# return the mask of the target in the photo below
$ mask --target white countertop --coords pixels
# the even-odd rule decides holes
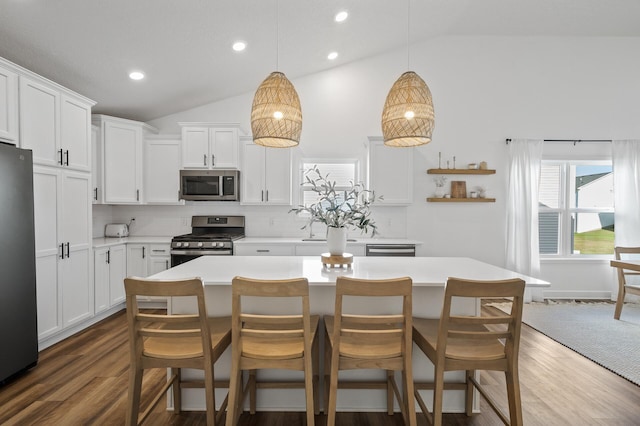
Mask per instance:
[[[411,276],[414,286],[444,286],[448,277],[453,277],[482,280],[497,280],[513,278],[523,278],[529,287],[547,287],[551,284],[542,280],[520,274],[470,258],[454,257],[354,257],[352,268],[324,268],[319,256],[203,256],[154,275],[150,279],[181,279],[191,277],[201,277],[207,286],[228,286],[237,275],[260,279],[281,279],[306,277],[312,286],[334,285],[337,277],[341,275],[366,279],[381,279],[405,276]]]
[[[326,240],[320,238],[310,241],[303,237],[246,237],[240,240],[234,241],[234,245],[255,244],[287,244],[285,245],[298,244],[311,245],[326,244]],[[350,238],[347,242],[347,244],[359,245],[370,244],[410,244],[421,245],[423,242],[415,240],[400,238],[366,238]]]
[[[93,238],[92,242],[93,248],[99,248],[112,246],[122,244],[132,243],[147,244],[170,244],[172,237],[170,236],[129,236],[131,237],[119,238],[113,238],[107,237]]]

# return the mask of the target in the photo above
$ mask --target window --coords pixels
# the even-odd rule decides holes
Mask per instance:
[[[614,202],[612,166],[610,161],[542,161],[539,191],[539,229],[540,255],[591,255],[612,254],[614,245]]]
[[[358,163],[356,160],[326,160],[313,162],[307,161],[302,163],[302,171],[300,200],[302,205],[308,206],[318,201],[318,194],[310,190],[310,186],[306,183],[306,179],[304,174],[316,165],[323,176],[328,175],[328,181],[336,181],[336,188],[338,191],[343,190],[348,190],[351,186],[351,182],[359,182]]]

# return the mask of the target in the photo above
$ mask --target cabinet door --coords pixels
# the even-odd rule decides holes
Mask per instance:
[[[93,204],[103,204],[102,174],[102,147],[99,126],[91,126],[91,140],[92,148],[91,146],[92,162],[92,200]]]
[[[209,131],[209,138],[211,159],[210,164],[212,168],[238,168],[238,134],[237,129],[233,128],[225,129],[211,128]]]
[[[95,305],[94,309],[96,314],[110,308],[110,299],[109,295],[110,285],[109,277],[108,248],[103,248],[94,250],[94,295]]]
[[[242,146],[242,154],[241,183],[242,187],[241,194],[241,198],[242,204],[260,204],[264,202],[265,195],[264,191],[265,187],[264,181],[265,169],[265,148],[250,141],[243,141]]]
[[[58,195],[62,187],[61,170],[46,167],[34,166],[34,216],[36,261],[38,330],[38,337],[42,339],[62,329],[62,317],[60,309],[62,298],[62,293],[58,287],[60,272],[58,268],[58,263],[61,256],[61,248],[58,243],[59,233],[58,217],[62,214],[61,201]]]
[[[148,270],[150,276],[163,271],[169,269],[170,265],[170,257],[166,256],[153,256],[149,258],[149,272]]]
[[[62,178],[63,185],[61,206],[63,213],[59,221],[61,225],[61,242],[69,243],[69,256],[73,255],[74,252],[91,249],[92,231],[91,185],[91,178],[90,174],[70,171],[63,171]]]
[[[381,139],[377,140],[370,140],[369,149],[369,188],[375,192],[376,196],[383,196],[385,199],[375,202],[386,205],[407,205],[412,203],[413,195],[413,159],[414,149],[404,148],[403,149],[385,146]]]
[[[180,139],[145,139],[145,147],[144,186],[145,202],[151,204],[183,204],[178,198],[179,184],[179,171],[181,167],[181,143]]]
[[[281,205],[291,205],[292,201],[292,192],[291,183],[292,179],[291,160],[291,149],[265,148],[265,167],[264,165],[265,174],[264,180],[265,184],[265,200],[268,204]]]
[[[71,326],[92,316],[94,311],[93,289],[91,285],[90,273],[91,251],[90,247],[82,250],[76,250],[69,253],[69,257],[65,258],[61,263],[62,269],[62,278],[61,285],[63,297],[62,302],[62,307],[63,327]]]
[[[18,140],[18,117],[17,113],[18,107],[18,78],[16,74],[0,66],[0,140],[8,141],[15,144]]]
[[[184,127],[182,130],[182,164],[184,168],[205,169],[210,167],[209,148],[209,129],[205,127]]]
[[[126,255],[126,248],[124,244],[123,245],[113,246],[109,249],[109,289],[110,305],[112,306],[125,301],[124,280],[126,277],[126,266],[127,262]]]
[[[58,92],[44,85],[24,77],[20,77],[20,144],[22,148],[33,150],[33,163],[54,166],[62,164],[62,153],[59,142],[60,135],[59,122],[59,109],[60,97]]]
[[[63,159],[64,165],[73,169],[87,172],[91,171],[91,107],[83,103],[63,95],[61,99],[61,147],[63,150]]]
[[[135,276],[143,278],[148,277],[148,263],[149,247],[145,244],[127,244],[127,276]]]
[[[120,123],[106,122],[104,126],[103,142],[104,160],[104,178],[105,204],[139,204],[141,199],[142,165],[142,127]]]

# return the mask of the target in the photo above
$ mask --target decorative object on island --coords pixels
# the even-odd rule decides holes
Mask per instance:
[[[251,113],[251,128],[255,144],[270,147],[285,148],[298,146],[302,127],[302,116],[301,107],[298,95],[293,85],[282,72],[274,71],[259,86],[254,96]],[[279,39],[278,10],[279,1],[276,0],[276,71],[278,68]]]
[[[314,222],[324,223],[327,227],[327,241],[331,255],[343,255],[346,246],[347,228],[357,228],[366,234],[371,229],[373,237],[377,234],[377,227],[375,223],[370,217],[370,206],[377,200],[383,200],[382,196],[376,197],[375,192],[365,188],[362,182],[350,182],[350,188],[346,190],[336,190],[336,181],[329,181],[329,175],[322,175],[319,168],[315,166],[305,172],[303,185],[309,186],[310,190],[317,194],[317,201],[309,205],[301,205],[297,208],[293,208],[289,212],[301,213],[306,211],[310,216],[309,222],[300,229],[305,229]],[[340,242],[333,241],[336,237]]]
[[[382,130],[385,145],[397,147],[410,147],[422,145],[431,142],[431,138],[434,127],[434,111],[431,92],[422,78],[412,71],[407,71],[401,75],[393,85],[386,98],[382,115]],[[407,0],[407,68],[409,68],[409,46],[410,12],[410,0]]]
[[[437,198],[441,198],[445,196],[446,193],[444,187],[448,179],[444,176],[438,176],[433,178],[436,185],[436,188],[435,195]]]

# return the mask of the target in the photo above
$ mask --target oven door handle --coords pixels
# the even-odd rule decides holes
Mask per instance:
[[[185,255],[192,256],[197,255],[195,256],[220,255],[232,255],[232,249],[226,250],[171,250],[170,253],[172,255]]]

